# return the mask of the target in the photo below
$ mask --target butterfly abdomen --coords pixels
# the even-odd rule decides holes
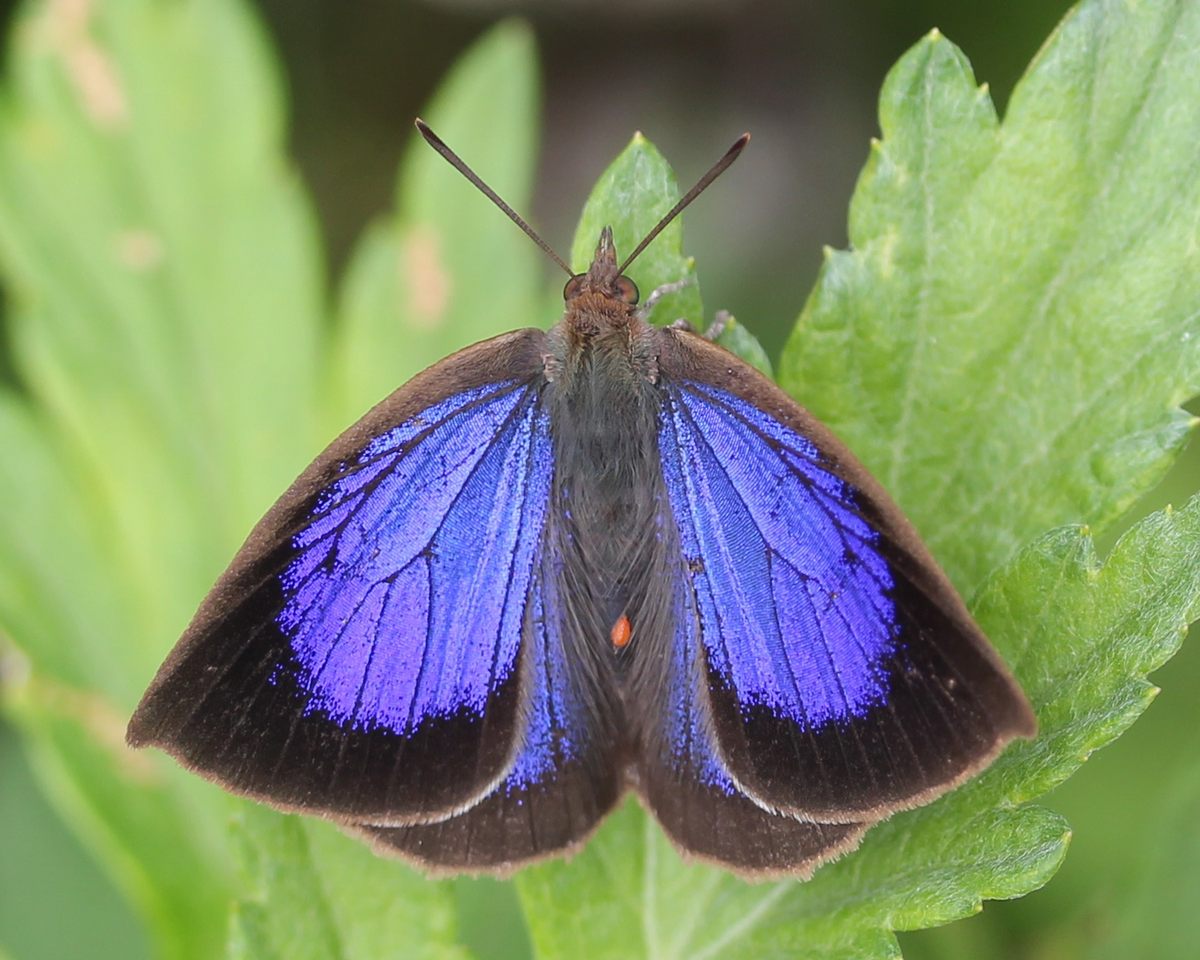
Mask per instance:
[[[661,399],[649,374],[653,369],[653,331],[631,314],[627,306],[609,301],[605,309],[569,310],[565,321],[548,338],[561,349],[560,375],[546,387],[555,447],[555,492],[563,507],[552,514],[563,519],[566,574],[582,607],[580,619],[589,624],[587,642],[610,653],[618,649],[633,654],[647,625],[642,601],[661,550],[657,529],[661,514],[662,481],[656,427]],[[622,617],[628,618],[630,635],[620,646],[612,644],[612,630]]]

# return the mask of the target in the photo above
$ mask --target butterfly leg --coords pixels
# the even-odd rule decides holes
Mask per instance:
[[[703,334],[706,339],[713,342],[717,341],[726,329],[733,317],[731,313],[727,310],[722,309],[717,311],[714,316],[712,321],[705,330]]]
[[[661,285],[653,290],[639,308],[638,315],[643,320],[647,320],[656,305],[666,296],[683,290],[694,282],[692,278],[686,278]]]
[[[734,318],[730,312],[722,309],[716,312],[712,321],[703,332],[701,336],[710,341],[716,341],[724,332],[729,323]],[[672,329],[682,329],[691,332],[695,332],[690,322],[685,318],[679,318],[668,325]]]

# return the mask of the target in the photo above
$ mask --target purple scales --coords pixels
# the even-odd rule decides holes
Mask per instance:
[[[482,717],[488,695],[506,679],[515,665],[534,556],[544,521],[551,467],[547,419],[531,393],[510,383],[455,396],[375,439],[317,503],[310,525],[293,536],[294,558],[280,577],[288,600],[277,618],[300,664],[300,685],[311,694],[307,710],[322,710],[335,722],[408,734],[429,717],[444,717],[464,709]],[[508,572],[501,591],[472,575],[480,567]]]
[[[888,595],[894,584],[887,564],[878,551],[878,533],[862,520],[854,489],[822,467],[819,450],[810,442],[732,394],[700,384],[683,383],[664,405],[659,444],[673,516],[680,532],[709,663],[736,692],[744,706],[761,705],[805,728],[853,718],[887,699],[887,674],[881,667],[896,643],[895,609]]]

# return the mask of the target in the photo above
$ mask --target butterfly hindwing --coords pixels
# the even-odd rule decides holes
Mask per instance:
[[[761,806],[817,821],[850,823],[873,819],[929,799],[984,766],[1012,736],[1031,734],[1035,723],[1026,700],[898,509],[837,439],[770,382],[724,351],[686,332],[665,335],[659,446],[669,510],[677,528],[687,581],[686,590],[700,639],[703,681],[717,753],[737,786]],[[676,643],[687,643],[685,623],[676,626]]]
[[[646,670],[639,681],[658,687],[651,699],[657,708],[646,715],[637,775],[638,791],[674,844],[686,854],[706,859],[752,877],[779,875],[806,876],[821,864],[855,847],[869,824],[808,822],[760,807],[732,778],[716,744],[704,674],[701,624],[687,595],[688,571],[677,567],[663,571],[662,581],[675,585],[674,631],[652,643],[655,649],[643,651],[667,666],[665,671]]]
[[[572,629],[579,619],[570,608],[573,599],[565,592],[561,554],[555,547],[559,539],[555,512],[548,523],[541,559],[526,613],[526,657],[523,668],[529,672],[519,747],[507,776],[483,800],[454,816],[434,822],[388,828],[365,826],[361,830],[377,847],[435,869],[505,871],[524,862],[579,846],[617,802],[625,786],[619,760],[621,730],[613,680],[596,648],[580,642],[583,634]]]
[[[130,725],[131,744],[155,743],[227,788],[289,808],[375,824],[409,823],[446,815],[478,800],[506,775],[518,748],[529,653],[522,641],[550,494],[553,454],[540,380],[543,332],[522,331],[467,348],[415,378],[355,424],[309,467],[264,518],[210,594],[147,692]]]

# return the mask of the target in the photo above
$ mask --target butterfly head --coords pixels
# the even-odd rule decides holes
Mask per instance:
[[[607,226],[602,231],[590,267],[586,273],[573,275],[564,287],[564,299],[568,304],[585,294],[594,294],[632,306],[638,304],[639,290],[632,280],[622,274],[617,260],[611,227]]]

